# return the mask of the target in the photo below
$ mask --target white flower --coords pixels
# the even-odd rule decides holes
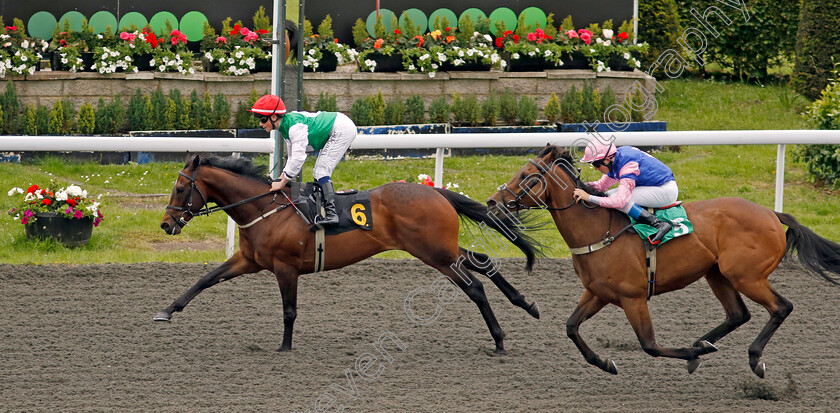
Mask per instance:
[[[310,49],[308,52],[309,55],[314,55],[316,52],[316,50],[314,49]]]
[[[12,196],[16,194],[17,193],[23,193],[23,189],[21,188],[14,187],[8,192],[8,196]]]
[[[610,46],[611,44],[611,40],[607,40],[603,42],[604,46]]]
[[[596,41],[597,44],[601,44],[603,43],[603,39],[599,38],[597,38]]]
[[[437,70],[439,67],[439,65],[435,63],[432,63],[431,65],[432,69],[433,69]]]
[[[150,66],[154,67],[155,65],[156,67],[156,63],[155,59],[151,59],[150,62]]]
[[[530,51],[529,53],[528,51],[528,56],[534,56],[535,54],[535,52],[534,51]]]
[[[235,59],[231,57],[230,56],[227,60],[227,61],[229,64],[233,64],[235,63]]]
[[[613,30],[609,29],[604,29],[602,32],[604,38],[609,39],[611,39],[612,38],[614,33]]]
[[[32,75],[34,74],[36,68],[34,67],[36,66],[31,66],[28,70],[29,74]]]
[[[28,57],[25,55],[21,55],[20,57],[22,62],[23,60],[24,62],[28,60]]]
[[[624,59],[629,60],[631,57],[630,53],[626,52],[623,55]]]
[[[484,37],[488,42],[492,42],[492,38],[489,34],[485,34]]]
[[[21,47],[24,48],[28,48],[29,46],[29,42],[28,40],[24,40],[21,44]]]
[[[514,53],[511,55],[511,59],[519,59],[520,57],[519,53]]]
[[[3,44],[3,47],[7,47],[11,46],[12,43],[11,42],[7,42]]]
[[[57,201],[66,201],[68,198],[68,194],[64,191],[60,191],[54,194]]]
[[[436,72],[429,72],[428,74],[430,78],[434,78],[436,74]]]
[[[166,66],[165,65],[161,65],[158,67],[159,71],[164,72],[166,70]]]

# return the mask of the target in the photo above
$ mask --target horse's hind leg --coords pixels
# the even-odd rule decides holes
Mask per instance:
[[[750,320],[751,316],[749,311],[737,290],[732,285],[720,272],[716,265],[706,276],[707,282],[711,288],[713,293],[722,305],[726,314],[726,318],[724,322],[700,338],[693,344],[698,347],[703,340],[714,343]]]
[[[160,312],[154,317],[154,321],[170,321],[173,312],[180,311],[196,296],[203,290],[219,283],[236,277],[245,274],[261,270],[254,262],[243,257],[239,251],[236,254],[224,263],[201,278],[197,282],[165,309]]]
[[[726,319],[719,325],[701,337],[692,344],[696,347],[702,347],[703,340],[713,344],[742,325],[749,321],[751,316],[749,311],[737,290],[732,285],[720,272],[716,265],[706,276],[706,280],[715,296],[719,300],[723,307],[726,314]],[[692,373],[699,367],[700,363],[699,359],[688,360],[688,372]]]
[[[607,303],[599,299],[587,289],[580,300],[574,311],[567,321],[566,326],[567,336],[572,340],[584,357],[587,362],[600,368],[604,371],[613,374],[617,374],[616,364],[611,359],[603,360],[584,342],[579,333],[579,325],[590,318],[603,308]]]
[[[508,299],[513,304],[524,309],[529,314],[535,318],[540,319],[539,305],[535,302],[529,303],[525,300],[524,296],[504,278],[492,264],[491,260],[487,255],[460,248],[460,255],[458,261],[466,268],[477,272],[487,276]]]
[[[656,357],[664,357],[677,358],[687,360],[693,360],[702,355],[717,351],[717,348],[712,344],[706,341],[701,341],[699,346],[684,348],[676,348],[662,347],[656,343],[653,326],[647,305],[646,297],[642,296],[635,298],[626,298],[621,301],[621,305],[624,310],[625,314],[634,330],[644,351],[650,355]]]
[[[765,372],[765,364],[760,361],[764,348],[778,328],[793,309],[792,303],[787,300],[772,289],[766,278],[760,282],[747,285],[736,285],[739,291],[755,302],[765,307],[771,316],[770,319],[754,341],[750,346],[748,351],[750,367],[755,374],[763,379]]]
[[[505,335],[498,322],[492,310],[486,297],[482,283],[475,278],[470,272],[462,268],[456,272],[453,268],[455,263],[448,265],[436,265],[425,260],[423,261],[432,266],[445,275],[455,284],[464,291],[469,298],[477,305],[486,323],[495,342],[495,353],[500,354],[506,354],[503,343]]]

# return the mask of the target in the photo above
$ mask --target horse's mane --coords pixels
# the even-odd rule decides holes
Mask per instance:
[[[588,194],[599,196],[605,196],[605,193],[597,190],[580,179],[578,169],[574,167],[575,161],[570,153],[568,149],[553,145],[547,145],[538,155],[538,157],[542,157],[549,155],[549,163],[565,164],[567,166],[563,168],[566,171],[568,176],[572,179],[576,187],[584,189]]]
[[[236,174],[244,176],[263,183],[270,184],[271,180],[267,173],[268,169],[266,165],[254,165],[250,159],[239,157],[220,157],[213,155],[201,155],[199,165],[210,166],[230,171]]]

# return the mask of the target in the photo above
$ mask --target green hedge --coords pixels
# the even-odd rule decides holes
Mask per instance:
[[[801,94],[811,99],[819,98],[821,92],[828,85],[835,63],[840,63],[840,7],[840,2],[819,0],[804,0],[798,29],[796,45],[796,59],[792,82],[797,91]]]

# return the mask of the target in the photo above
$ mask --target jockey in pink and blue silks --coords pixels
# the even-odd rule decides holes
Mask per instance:
[[[640,207],[665,207],[673,204],[677,201],[678,189],[673,173],[666,165],[649,154],[634,147],[628,146],[617,147],[611,143],[606,145],[597,141],[592,141],[587,145],[582,162],[590,163],[604,175],[597,181],[588,183],[597,190],[606,192],[606,197],[591,195],[580,189],[575,190],[575,198],[585,200],[603,207],[618,209],[641,223],[654,227],[658,231],[650,240],[651,244],[657,245],[671,228],[671,224],[658,218]],[[618,187],[607,191],[615,182],[618,182]]]

